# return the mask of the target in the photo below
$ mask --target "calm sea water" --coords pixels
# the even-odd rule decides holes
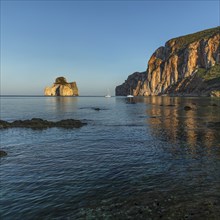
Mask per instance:
[[[220,99],[208,98],[183,98],[157,97],[135,98],[135,104],[130,104],[130,100],[123,97],[104,98],[100,97],[1,97],[1,119],[9,121],[37,117],[53,121],[70,118],[86,121],[89,124],[79,129],[69,129],[53,128],[45,130],[36,130],[16,128],[5,130],[0,130],[1,140],[1,148],[7,152],[8,156],[1,158],[0,179],[1,191],[0,219],[128,219],[220,219],[220,128],[210,123],[220,121]],[[183,106],[191,106],[193,110],[185,111]],[[100,107],[101,111],[94,111],[95,107]]]

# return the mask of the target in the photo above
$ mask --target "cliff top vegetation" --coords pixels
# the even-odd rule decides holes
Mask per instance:
[[[57,77],[55,81],[55,85],[56,84],[66,85],[67,83],[67,81],[65,77]]]
[[[171,43],[171,42],[175,41],[175,47],[179,50],[183,49],[184,48],[191,43],[195,42],[196,41],[200,41],[200,40],[209,38],[214,35],[216,34],[220,34],[220,26],[217,27],[205,30],[191,34],[175,38],[171,39],[172,40],[167,41],[166,45]]]

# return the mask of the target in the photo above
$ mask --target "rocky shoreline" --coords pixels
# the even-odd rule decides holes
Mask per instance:
[[[75,128],[79,128],[87,124],[88,123],[83,122],[79,120],[69,119],[61,120],[56,122],[44,120],[40,118],[33,118],[30,120],[16,120],[12,122],[8,122],[3,120],[0,120],[0,129],[17,128],[30,128],[34,130],[36,130],[41,129],[39,130],[55,127],[69,129]]]

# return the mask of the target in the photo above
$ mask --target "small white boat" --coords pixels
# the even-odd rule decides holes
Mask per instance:
[[[104,97],[109,98],[111,97],[109,89],[108,88],[108,92],[106,96]]]
[[[131,98],[135,96],[131,95],[131,87],[130,90],[130,94],[126,96],[129,98]]]

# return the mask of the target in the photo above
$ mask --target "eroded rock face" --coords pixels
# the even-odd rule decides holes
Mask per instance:
[[[47,96],[78,96],[79,94],[76,82],[72,82],[68,83],[64,77],[60,77],[56,78],[55,82],[52,87],[46,87],[44,91],[44,94]]]
[[[219,91],[215,90],[214,89],[211,93],[211,96],[214,97],[220,97],[220,89]]]
[[[124,95],[121,91],[123,86],[125,91],[125,84],[136,85],[133,89],[135,91],[134,95],[142,95],[147,96],[151,95],[174,94],[188,95],[192,94],[199,95],[210,95],[212,91],[220,87],[220,83],[218,79],[220,76],[219,67],[220,59],[220,27],[210,29],[200,32],[169,40],[164,46],[157,49],[151,57],[148,63],[148,67],[145,76],[139,84],[135,83],[136,79],[134,78],[130,78],[131,82],[127,80],[123,85],[116,87],[116,95]],[[216,72],[211,71],[218,64],[218,68],[215,68]],[[208,81],[216,79],[213,83]],[[210,78],[206,76],[211,73]]]
[[[121,85],[116,87],[116,95],[125,96],[129,95],[127,94],[136,95],[134,96],[138,95],[141,89],[142,85],[142,83],[146,77],[146,72],[136,72],[134,73],[128,77],[128,79]]]

